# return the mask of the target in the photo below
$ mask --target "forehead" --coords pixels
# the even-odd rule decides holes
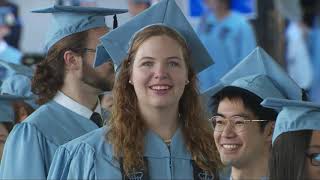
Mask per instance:
[[[136,57],[143,56],[150,56],[148,57],[161,56],[165,57],[168,56],[176,56],[182,58],[183,54],[181,45],[177,41],[170,37],[166,35],[158,35],[156,36],[152,36],[143,41],[138,48],[136,53]]]
[[[313,130],[313,131],[310,144],[312,147],[312,145],[316,145],[320,147],[320,131],[318,130]]]

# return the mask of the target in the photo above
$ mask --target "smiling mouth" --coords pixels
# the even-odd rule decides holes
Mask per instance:
[[[148,87],[153,90],[160,91],[164,91],[168,90],[172,88],[172,86],[164,85],[156,85]]]
[[[222,148],[228,151],[233,151],[238,149],[241,145],[237,144],[225,144],[221,145]]]

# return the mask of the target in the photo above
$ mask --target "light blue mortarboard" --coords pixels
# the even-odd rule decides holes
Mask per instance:
[[[31,80],[29,77],[19,74],[15,74],[8,77],[8,78],[4,80],[1,86],[1,94],[5,94],[10,95],[17,97],[19,97],[34,108],[35,109],[39,108],[37,107],[39,106],[35,103],[35,99],[36,97],[31,91]]]
[[[258,47],[252,52],[231,70],[221,78],[219,82],[202,93],[204,97],[210,98],[209,105],[211,105],[211,97],[219,92],[226,87],[236,87],[244,89],[249,91],[263,99],[268,98],[278,98],[285,99],[302,100],[302,91],[300,87],[290,78],[280,65],[276,62],[262,49],[262,48]]]
[[[266,98],[261,104],[262,106],[280,111],[277,117],[275,126],[272,139],[273,144],[277,137],[286,132],[296,131],[303,130],[320,130],[320,105],[311,102],[303,101],[291,100],[271,98]]]
[[[55,6],[48,8],[39,10],[35,10],[31,12],[38,13],[52,13],[53,16],[50,31],[47,37],[45,44],[45,48],[46,52],[56,43],[63,38],[72,34],[85,31],[93,28],[102,27],[106,27],[105,16],[125,13],[128,11],[125,9],[115,9],[92,7],[66,6],[53,5]]]
[[[27,66],[15,64],[14,63],[10,63],[6,61],[0,60],[0,67],[1,71],[0,80],[3,80],[8,77],[14,74],[21,74],[27,76],[31,78],[33,75],[33,69]]]
[[[146,27],[153,25],[162,25],[167,26],[173,29],[179,33],[186,41],[191,51],[191,55],[192,65],[195,71],[199,72],[214,63],[210,56],[203,44],[201,42],[186,18],[174,0],[163,0],[144,11],[131,19],[131,20],[120,27],[111,31],[107,34],[100,38],[103,45],[105,49],[106,49],[115,65],[115,69],[117,70],[127,55],[131,40],[132,40],[136,33],[140,31]],[[95,61],[95,67],[96,67],[104,63],[103,61]]]

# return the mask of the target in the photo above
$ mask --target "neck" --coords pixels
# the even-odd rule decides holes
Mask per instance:
[[[254,159],[254,162],[248,163],[244,166],[246,167],[241,167],[239,168],[232,166],[232,169],[231,174],[232,180],[236,180],[255,179],[259,180],[263,177],[267,177],[268,175],[268,163],[269,153],[267,154],[262,154],[259,159]]]
[[[231,12],[227,9],[224,9],[222,8],[214,12],[215,16],[217,20],[222,20],[227,17],[230,13]]]
[[[80,104],[92,110],[94,110],[96,106],[98,95],[99,92],[95,89],[87,85],[80,81],[68,79],[68,77],[66,77],[65,80],[65,82],[61,90],[64,94],[71,98]]]
[[[167,140],[171,139],[178,127],[179,123],[178,111],[178,107],[172,108],[173,107],[167,108],[155,108],[148,106],[150,107],[146,106],[148,107],[140,108],[140,111],[145,122],[148,128],[152,130],[158,134],[162,139]]]

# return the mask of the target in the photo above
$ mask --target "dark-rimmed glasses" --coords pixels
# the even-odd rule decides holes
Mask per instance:
[[[311,165],[316,166],[320,166],[320,153],[306,153],[306,156],[310,159]]]
[[[208,120],[210,121],[215,132],[223,132],[223,131],[228,124],[229,122],[230,124],[230,125],[234,130],[236,132],[241,132],[245,130],[246,125],[252,122],[260,122],[269,121],[267,120],[263,120],[249,119],[245,117],[241,116],[233,116],[229,118],[225,118],[225,117],[218,115],[216,115],[212,117]]]

